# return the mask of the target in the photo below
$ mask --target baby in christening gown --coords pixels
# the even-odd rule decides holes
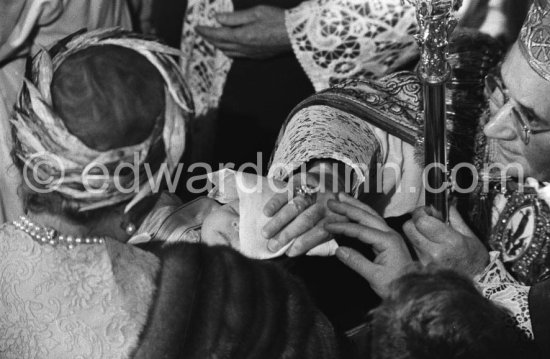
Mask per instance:
[[[250,258],[257,259],[269,259],[281,256],[292,246],[292,241],[275,253],[268,249],[268,240],[263,237],[262,228],[270,219],[263,214],[263,209],[268,200],[276,193],[286,193],[286,183],[269,179],[261,176],[225,169],[220,171],[208,174],[208,178],[213,187],[208,196],[200,198],[182,205],[176,197],[163,194],[151,214],[145,220],[129,243],[134,244],[142,244],[152,241],[166,245],[177,242],[200,242],[210,245],[222,245],[229,246]],[[334,255],[338,244],[334,240],[318,246],[310,251],[307,255],[322,256],[329,256]]]
[[[213,190],[209,193],[209,197],[221,204],[216,205],[205,219],[201,231],[201,242],[211,245],[228,245],[248,257],[256,259],[269,259],[281,256],[291,247],[293,240],[277,252],[270,251],[267,246],[268,242],[262,235],[262,229],[269,220],[263,213],[263,207],[274,194],[286,192],[286,183],[251,174],[225,169],[208,175],[209,180],[214,186]],[[311,250],[307,255],[324,256],[333,256],[338,246],[336,241],[332,240]]]

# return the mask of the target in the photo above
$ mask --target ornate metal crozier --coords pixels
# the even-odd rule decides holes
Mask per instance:
[[[446,124],[446,108],[445,104],[446,92],[445,84],[450,76],[450,67],[447,60],[449,38],[457,23],[452,14],[462,5],[462,0],[406,0],[416,7],[419,33],[416,37],[421,50],[421,54],[418,73],[423,85],[424,146],[425,162],[426,169],[424,181],[426,190],[426,205],[434,207],[441,214],[443,221],[448,221],[449,184],[447,178],[447,147]]]

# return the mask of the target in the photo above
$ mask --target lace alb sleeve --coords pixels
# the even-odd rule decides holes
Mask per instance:
[[[312,83],[317,92],[349,78],[375,78],[391,72],[413,59],[419,52],[413,36],[417,30],[415,11],[411,5],[402,5],[400,0],[307,0],[297,7],[287,11],[285,16],[286,26],[295,54]]]
[[[486,298],[507,309],[511,313],[515,320],[517,327],[530,339],[534,339],[528,303],[528,295],[531,287],[521,284],[512,277],[505,268],[503,264],[499,259],[499,252],[490,252],[491,260],[484,273],[474,278],[478,287]]]
[[[197,34],[195,27],[200,25],[205,26],[220,26],[215,18],[216,12],[233,12],[233,5],[232,0],[189,0],[184,21],[181,46],[182,54],[180,62],[183,74],[188,83],[194,99],[196,117],[202,116],[218,106],[232,61],[220,50]]]

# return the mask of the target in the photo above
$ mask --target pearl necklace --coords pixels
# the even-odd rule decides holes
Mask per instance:
[[[56,230],[51,228],[37,225],[24,216],[21,216],[19,221],[13,221],[14,226],[28,234],[35,241],[42,244],[49,244],[53,246],[63,245],[69,249],[73,249],[76,245],[85,244],[101,244],[105,242],[105,238],[96,236],[92,237],[77,237],[60,235]]]

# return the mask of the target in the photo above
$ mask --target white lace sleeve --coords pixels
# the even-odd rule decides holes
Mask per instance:
[[[359,78],[363,76],[368,78],[379,77],[392,71],[408,62],[418,54],[418,49],[413,36],[417,31],[417,27],[414,8],[409,5],[402,5],[400,0],[309,0],[286,12],[286,26],[295,54],[312,82],[316,91],[327,88],[333,84],[352,77]]]
[[[295,54],[317,91],[326,88],[330,85],[354,77],[378,77],[391,72],[416,56],[418,52],[413,36],[417,29],[414,9],[408,5],[401,6],[401,0],[309,0],[285,13],[286,26]],[[233,0],[189,0],[183,28],[181,47],[182,51],[181,66],[193,94],[197,116],[202,116],[210,110],[217,108],[232,61],[220,51],[197,34],[195,30],[196,25],[219,26],[214,16],[217,12],[233,12]]]
[[[233,0],[189,0],[183,28],[181,48],[182,52],[181,65],[184,76],[188,83],[194,99],[196,116],[204,116],[209,110],[217,108],[232,61],[223,53],[196,33],[195,27],[199,25],[208,26],[219,26],[214,16],[219,12],[233,12]]]
[[[499,259],[499,252],[491,252],[491,262],[481,275],[476,277],[475,280],[483,295],[492,301],[509,310],[516,322],[515,324],[531,339],[534,339],[528,303],[529,286],[522,285],[511,276],[505,268],[503,264]]]
[[[421,170],[414,157],[414,148],[408,144],[382,130],[351,114],[323,105],[313,105],[298,111],[286,125],[276,146],[268,177],[283,180],[303,165],[314,160],[329,159],[341,162],[353,169],[354,176],[351,180],[352,187],[345,190],[356,194],[363,183],[367,181],[371,173],[377,173],[375,186],[378,193],[390,194],[386,201],[377,208],[384,217],[398,216],[413,210],[423,202],[423,192]],[[373,166],[385,166],[374,169],[378,172],[371,172]]]

